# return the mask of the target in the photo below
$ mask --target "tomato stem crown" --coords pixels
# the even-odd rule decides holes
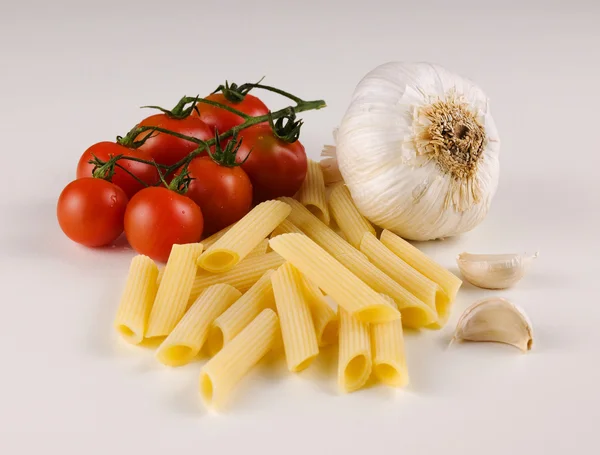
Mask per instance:
[[[269,123],[276,137],[288,143],[295,143],[299,138],[300,134],[300,130],[303,124],[303,119],[296,120],[296,115],[293,109],[290,114],[274,120],[270,111],[269,114]]]
[[[243,142],[243,138],[238,141],[237,138],[237,133],[234,133],[231,140],[226,144],[223,149],[217,128],[215,131],[215,148],[212,152],[209,148],[207,151],[211,159],[216,163],[222,166],[229,167],[235,167],[243,165],[250,155],[251,150],[242,162],[236,162],[236,156]]]
[[[146,141],[155,135],[155,131],[150,131],[144,136],[140,140],[136,140],[138,135],[148,130],[136,125],[124,136],[116,136],[116,142],[121,145],[130,149],[137,149],[143,145]]]
[[[229,84],[227,80],[224,85],[222,84],[218,86],[216,90],[212,94],[222,92],[225,98],[229,101],[235,104],[242,102],[245,98],[248,93],[254,88],[254,84],[243,84],[239,86],[235,83]],[[264,79],[264,75],[258,82],[259,83]]]
[[[181,120],[189,117],[194,111],[198,111],[196,105],[201,96],[197,95],[196,97],[192,98],[185,96],[181,98],[181,99],[174,108],[170,110],[157,106],[151,105],[147,106],[143,106],[140,108],[148,108],[155,109],[159,110],[165,114],[169,117],[174,119]],[[189,103],[190,105],[186,107]]]

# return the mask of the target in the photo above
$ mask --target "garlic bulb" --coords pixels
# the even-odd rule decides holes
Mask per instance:
[[[439,66],[427,63],[404,63],[395,62],[381,65],[366,75],[356,88],[350,105],[335,135],[337,160],[340,172],[358,208],[364,216],[377,225],[410,240],[427,240],[452,236],[468,231],[481,222],[487,213],[498,183],[499,167],[499,140],[495,124],[491,116],[487,97],[479,87]]]

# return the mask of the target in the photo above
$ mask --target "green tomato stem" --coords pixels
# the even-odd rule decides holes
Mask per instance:
[[[265,122],[273,121],[286,116],[292,116],[296,113],[312,110],[318,110],[327,106],[324,100],[305,101],[285,91],[272,87],[259,84],[246,84],[244,85],[263,89],[277,93],[289,98],[296,102],[296,106],[289,106],[280,110],[263,115],[253,117],[235,109],[220,103],[209,100],[184,97],[187,102],[195,101],[219,107],[229,111],[245,119],[243,123],[234,127],[218,136],[219,141],[235,136],[241,131],[255,125]],[[136,126],[129,135],[135,130],[136,135],[148,131],[168,134],[197,144],[198,148],[191,152],[184,158],[170,166],[158,164],[153,161],[144,160],[136,157],[122,156],[118,159],[130,160],[156,166],[161,179],[165,184],[161,167],[167,175],[183,166],[187,167],[191,160],[205,151],[208,153],[211,146],[215,145],[217,141],[216,137],[206,141],[159,127],[153,126]]]

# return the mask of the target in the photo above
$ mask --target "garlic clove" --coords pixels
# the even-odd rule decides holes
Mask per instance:
[[[522,279],[532,262],[538,255],[537,251],[534,255],[522,254],[478,254],[462,253],[458,255],[457,260],[458,266],[462,274],[468,282],[478,287],[489,289],[504,289],[512,286]]]
[[[452,341],[481,341],[505,343],[516,347],[525,352],[531,349],[533,341],[533,333],[532,326],[527,316],[521,308],[502,298],[492,298],[472,304],[462,315],[458,321],[454,336]]]

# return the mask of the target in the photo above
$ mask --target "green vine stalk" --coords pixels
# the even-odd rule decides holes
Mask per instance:
[[[326,104],[324,100],[306,101],[294,95],[279,89],[257,83],[246,83],[237,88],[246,93],[254,88],[270,91],[286,97],[295,102],[296,106],[291,106],[260,116],[251,116],[227,105],[214,101],[196,97],[183,97],[174,110],[179,116],[184,110],[184,106],[191,103],[201,103],[218,107],[240,116],[244,119],[243,123],[232,128],[207,141],[202,140],[163,128],[154,126],[135,126],[124,138],[118,136],[117,140],[121,145],[138,147],[155,133],[168,134],[197,144],[198,148],[179,161],[169,166],[134,157],[119,155],[110,158],[106,163],[96,158],[89,163],[96,165],[94,175],[99,177],[113,175],[115,166],[124,170],[139,182],[148,185],[119,164],[119,160],[129,160],[143,163],[157,167],[161,181],[164,175],[168,175],[182,167],[185,172],[190,161],[204,152],[210,153],[210,147],[232,136],[237,137],[239,132],[252,126],[265,122],[270,124],[279,119],[287,119],[294,122],[296,113],[325,108]],[[149,132],[140,141],[136,140],[137,136],[145,132]]]

